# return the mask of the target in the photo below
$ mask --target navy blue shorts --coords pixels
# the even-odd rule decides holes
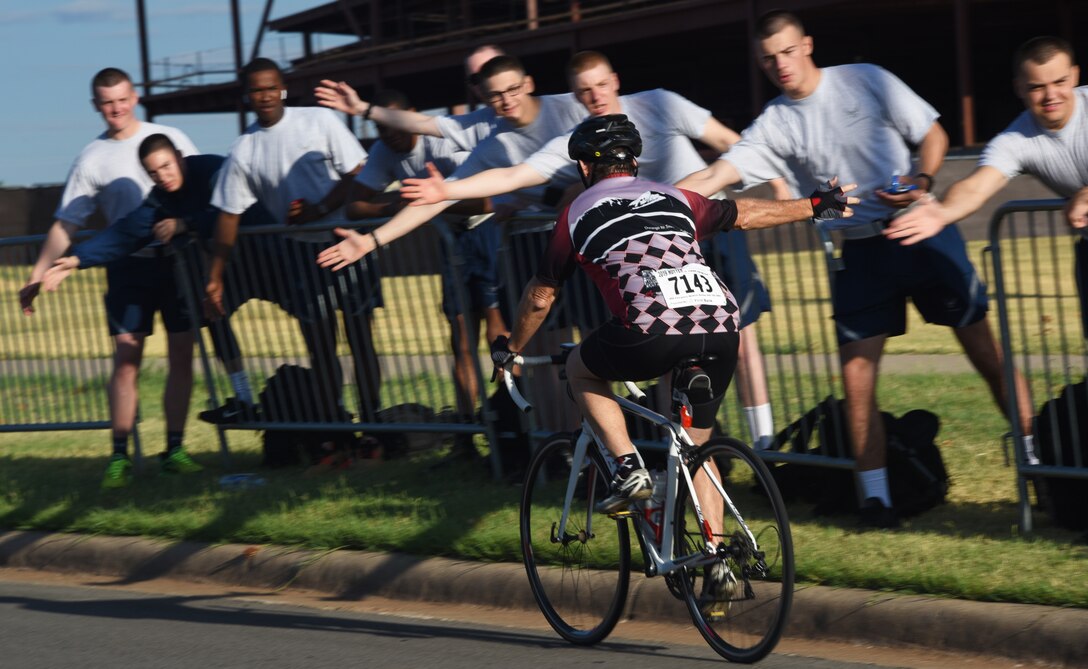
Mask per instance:
[[[769,293],[752,258],[748,247],[746,235],[740,231],[721,232],[708,240],[701,241],[700,246],[706,262],[725,283],[736,300],[740,310],[740,327],[743,328],[757,321],[761,313],[771,311],[771,303]]]
[[[105,302],[109,331],[112,336],[125,333],[152,334],[154,313],[161,312],[164,325],[168,333],[183,332],[191,330],[191,321],[175,277],[173,256],[143,258],[129,256],[107,264],[107,292],[104,298]]]
[[[580,344],[581,357],[587,369],[600,378],[612,381],[637,381],[655,379],[672,370],[678,360],[687,357],[714,354],[717,359],[702,366],[711,379],[711,398],[694,405],[693,426],[699,428],[712,428],[723,396],[731,382],[736,365],[739,336],[736,332],[709,334],[675,335],[648,334],[626,327],[617,319],[612,319],[591,333]]]
[[[906,332],[906,302],[909,297],[927,322],[956,328],[970,325],[984,318],[988,307],[986,289],[968,258],[964,239],[956,226],[948,226],[936,236],[912,246],[905,246],[881,236],[844,241],[842,253],[843,269],[834,275],[833,306],[839,345],[879,335],[897,336]]]
[[[491,217],[472,228],[454,232],[454,245],[463,262],[458,271],[459,284],[464,287],[464,295],[473,314],[482,314],[485,309],[500,308],[500,288],[499,257],[501,246],[501,227]],[[442,311],[451,321],[464,312],[457,294],[452,268],[449,259],[445,257],[442,269]]]

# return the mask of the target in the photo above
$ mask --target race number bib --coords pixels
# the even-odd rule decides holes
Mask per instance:
[[[727,306],[727,299],[712,270],[704,265],[691,264],[680,268],[656,270],[652,272],[656,280],[658,291],[663,297],[669,309],[703,305]]]

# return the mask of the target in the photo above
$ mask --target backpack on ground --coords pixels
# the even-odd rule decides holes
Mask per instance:
[[[887,463],[890,493],[896,511],[903,517],[915,515],[945,502],[949,484],[947,470],[935,441],[939,428],[939,418],[926,410],[914,410],[897,419],[891,413],[881,412],[887,438]],[[816,515],[832,515],[857,512],[858,500],[854,471],[811,464],[779,463],[772,468],[772,473],[786,502],[799,501],[813,504]],[[842,456],[849,453],[845,414],[842,401],[829,397],[776,435],[772,448],[780,449],[788,445],[790,452]],[[818,443],[810,448],[809,443],[816,434]]]
[[[1054,466],[1059,464],[1068,467],[1076,466],[1076,451],[1080,453],[1081,463],[1088,467],[1088,386],[1084,381],[1064,387],[1059,397],[1046,401],[1035,421],[1034,440],[1035,451],[1042,464]],[[1057,525],[1068,529],[1081,530],[1088,529],[1088,479],[1040,476],[1036,478],[1036,490],[1040,503]]]
[[[354,417],[333,399],[321,397],[314,372],[310,368],[284,364],[279,366],[273,376],[269,378],[259,396],[260,403],[266,420],[273,422],[297,423],[336,422],[351,423]],[[265,430],[263,437],[263,465],[272,468],[318,463],[336,451],[352,453],[365,448],[360,439],[351,431],[318,431],[283,429]]]

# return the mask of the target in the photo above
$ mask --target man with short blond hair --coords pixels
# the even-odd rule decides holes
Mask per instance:
[[[105,489],[127,486],[132,479],[132,466],[127,453],[128,439],[135,425],[139,395],[138,378],[146,337],[152,333],[154,313],[161,312],[167,333],[169,369],[163,400],[167,426],[167,449],[162,462],[165,472],[198,471],[201,467],[192,461],[181,446],[191,393],[193,340],[188,315],[168,297],[174,293],[172,271],[163,271],[163,247],[157,242],[107,266],[108,291],[105,298],[109,329],[115,346],[114,365],[108,389],[112,432],[113,452],[101,484]],[[184,155],[198,153],[190,139],[178,129],[138,120],[134,112],[140,100],[128,74],[118,68],[105,68],[94,75],[91,85],[94,105],[108,129],[84,148],[73,163],[51,228],[27,282],[18,293],[23,312],[30,315],[45,272],[71,245],[73,236],[98,209],[112,226],[140,205],[154,185],[138,160],[138,147],[145,138],[158,132],[169,136]]]

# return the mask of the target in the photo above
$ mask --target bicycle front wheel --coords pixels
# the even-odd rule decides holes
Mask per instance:
[[[678,577],[687,607],[696,627],[711,647],[730,662],[754,663],[770,653],[779,640],[791,607],[794,581],[793,546],[784,503],[767,467],[745,444],[733,438],[715,438],[698,450],[690,468],[706,523],[703,527],[697,519],[690,492],[686,490],[682,500],[678,500],[676,517],[677,557],[700,552],[710,543],[718,547],[719,558],[708,565],[686,568]],[[726,493],[724,498],[707,476],[705,463]]]
[[[534,597],[550,625],[565,639],[573,643],[587,645],[597,643],[610,633],[621,616],[628,590],[630,574],[630,545],[627,521],[593,511],[594,502],[608,494],[610,472],[596,446],[591,443],[583,463],[573,463],[573,444],[569,435],[554,435],[544,442],[532,458],[526,475],[521,506],[520,525],[523,559]],[[575,483],[565,527],[560,529],[572,469],[575,473]]]

